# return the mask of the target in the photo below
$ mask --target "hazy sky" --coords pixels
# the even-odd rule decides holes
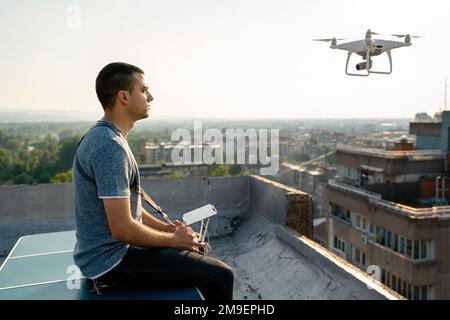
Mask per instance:
[[[125,61],[140,66],[146,72],[154,99],[151,114],[155,116],[248,118],[361,117],[413,117],[416,112],[424,111],[433,114],[444,105],[444,81],[450,74],[450,2],[445,0],[412,1],[390,0],[370,1],[354,0],[194,0],[110,1],[0,0],[0,89],[0,109],[67,110],[71,112],[89,112],[101,109],[95,94],[94,84],[97,73],[106,64],[113,61]],[[414,39],[411,47],[393,50],[393,73],[389,75],[372,75],[366,78],[346,76],[344,72],[346,52],[329,49],[328,44],[310,41],[317,37],[349,37],[362,38],[367,28],[383,33],[407,33],[426,36],[421,39]],[[75,4],[80,10],[80,29],[74,29],[74,13],[66,10]],[[387,67],[387,55],[374,58],[374,67]]]

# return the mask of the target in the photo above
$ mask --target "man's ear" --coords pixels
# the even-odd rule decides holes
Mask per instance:
[[[123,90],[119,90],[117,93],[117,97],[121,103],[126,105],[127,104],[128,104],[129,93],[127,91]]]

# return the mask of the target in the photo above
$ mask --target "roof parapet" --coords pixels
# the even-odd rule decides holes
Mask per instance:
[[[408,160],[417,161],[444,159],[445,155],[441,150],[421,150],[395,151],[379,149],[371,148],[358,147],[345,145],[337,145],[337,151],[345,152],[367,156],[393,159],[398,158],[408,158]]]
[[[416,208],[393,202],[382,199],[381,194],[376,193],[352,186],[346,184],[333,179],[328,180],[328,187],[336,190],[366,198],[371,205],[405,216],[416,219],[425,218],[450,218],[450,206],[435,206],[427,208]]]

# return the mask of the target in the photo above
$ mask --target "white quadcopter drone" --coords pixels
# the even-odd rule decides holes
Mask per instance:
[[[344,40],[348,38],[316,39],[312,39],[315,41],[331,42],[330,48],[344,50],[348,51],[348,55],[345,70],[346,74],[352,76],[367,76],[372,73],[383,74],[392,74],[392,63],[391,50],[397,48],[411,46],[411,38],[420,38],[420,36],[412,36],[408,34],[404,35],[398,34],[392,34],[388,36],[404,38],[404,42],[379,39],[372,39],[372,35],[382,35],[372,31],[370,29],[366,31],[365,39],[340,44],[336,44],[338,40]],[[376,71],[372,70],[372,57],[380,55],[386,51],[389,59],[390,67],[389,71]],[[356,70],[367,70],[367,73],[352,73],[348,71],[348,66],[352,53],[355,53],[363,58],[366,61],[361,62],[356,65]]]

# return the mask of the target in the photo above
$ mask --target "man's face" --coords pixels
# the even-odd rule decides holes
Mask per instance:
[[[133,91],[130,93],[128,106],[130,114],[136,120],[137,120],[149,117],[150,102],[154,99],[151,95],[148,90],[149,88],[144,75],[140,73],[134,73],[135,82]]]

